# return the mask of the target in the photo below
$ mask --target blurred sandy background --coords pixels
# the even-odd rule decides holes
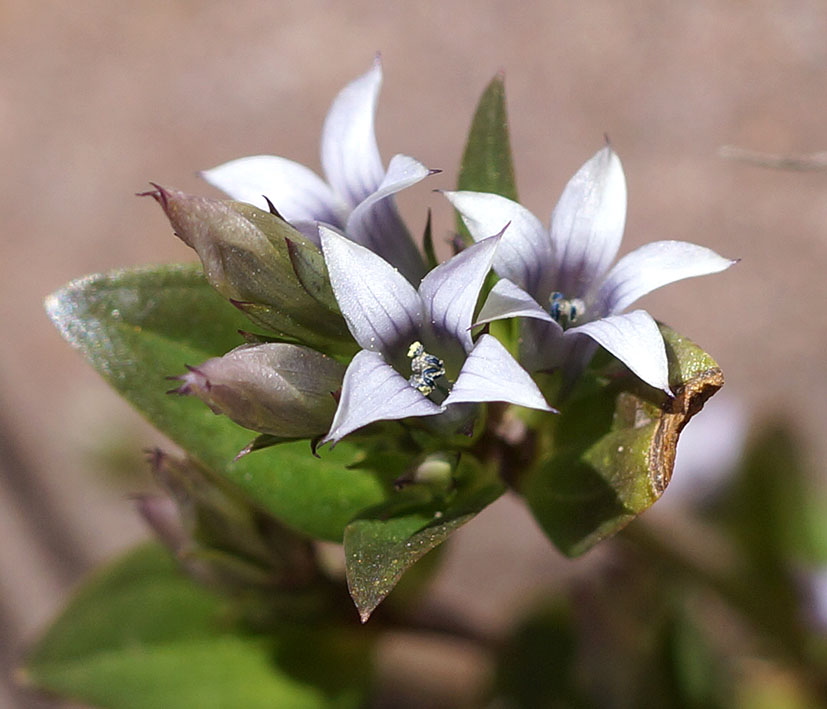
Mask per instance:
[[[725,370],[728,394],[752,415],[788,414],[812,442],[814,459],[824,459],[827,400],[825,305],[827,301],[827,172],[779,171],[721,159],[716,152],[725,143],[773,153],[806,153],[827,149],[827,5],[821,0],[666,3],[649,0],[588,2],[271,2],[74,0],[70,2],[0,0],[0,325],[3,335],[0,351],[0,656],[5,668],[56,610],[70,587],[89,567],[145,534],[126,496],[146,486],[139,450],[157,438],[59,337],[42,311],[42,297],[76,276],[126,265],[191,259],[153,202],[132,196],[150,181],[218,197],[195,172],[245,154],[280,154],[319,169],[319,130],[330,100],[345,83],[367,70],[377,49],[383,52],[385,79],[376,126],[384,159],[403,151],[444,172],[402,195],[401,204],[415,233],[421,230],[427,205],[435,207],[437,237],[448,237],[453,217],[431,188],[452,188],[475,100],[496,71],[504,69],[521,201],[546,221],[567,178],[610,136],[625,165],[631,202],[622,254],[650,240],[682,238],[744,260],[728,273],[677,284],[647,297],[642,305],[714,354]],[[558,556],[538,535],[517,504],[504,500],[460,534],[460,557],[452,556],[456,583],[442,582],[443,597],[454,603],[472,586],[477,613],[495,619],[504,594],[519,595],[561,566]],[[476,535],[484,535],[509,562],[487,595],[479,590],[491,557],[474,551]],[[10,693],[0,694],[0,706],[13,706]]]

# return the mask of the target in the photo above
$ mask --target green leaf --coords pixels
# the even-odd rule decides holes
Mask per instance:
[[[151,422],[199,462],[242,488],[252,499],[290,527],[317,538],[341,541],[344,525],[360,511],[382,501],[389,494],[395,470],[381,476],[369,470],[347,469],[360,455],[354,446],[345,442],[321,452],[321,460],[312,457],[309,441],[287,443],[246,456],[234,464],[233,459],[250,441],[250,433],[224,417],[215,415],[195,397],[168,396],[166,376],[182,373],[185,364],[195,365],[239,345],[238,329],[248,321],[209,286],[196,265],[152,267],[118,271],[77,280],[46,299],[46,309],[63,336],[85,356],[96,370]]]
[[[500,72],[487,86],[480,99],[473,119],[459,171],[458,190],[467,190],[492,192],[517,201],[517,192],[510,143],[506,108],[504,84],[504,75]]]
[[[292,707],[313,709],[362,706],[369,673],[369,649],[364,635],[360,639],[348,631],[330,625],[296,628],[287,624],[265,637],[242,629],[223,600],[186,579],[163,550],[152,544],[130,553],[110,567],[95,575],[76,595],[33,650],[21,677],[25,684],[81,702],[114,709],[146,709],[158,707]]]
[[[693,343],[661,324],[669,363],[670,386],[676,395],[672,400],[628,373],[611,385],[585,381],[577,394],[562,407],[562,414],[554,420],[553,452],[525,477],[521,486],[532,512],[550,539],[566,554],[572,556],[582,554],[595,544],[618,531],[658,499],[670,481],[679,433],[688,421],[723,384],[723,375],[714,360]]]
[[[344,545],[348,585],[362,621],[366,622],[375,609],[399,581],[406,570],[502,494],[505,488],[499,480],[486,477],[464,458],[460,465],[458,491],[446,498],[435,494],[425,485],[413,485],[398,493],[394,498],[363,513],[345,528]]]
[[[736,599],[776,646],[784,646],[797,661],[803,648],[810,648],[811,655],[819,655],[814,649],[823,637],[823,633],[802,610],[802,578],[806,578],[806,570],[822,567],[827,559],[827,502],[821,489],[813,484],[817,477],[816,471],[806,468],[801,443],[787,421],[779,419],[765,422],[753,435],[747,446],[740,465],[708,512],[710,522],[723,530],[737,545],[737,566],[731,569],[732,582],[737,594]],[[822,654],[819,663],[823,666],[827,655]]]
[[[459,170],[457,189],[495,193],[516,201],[517,191],[509,134],[504,87],[504,74],[498,73],[484,91],[479,101],[473,118]],[[457,214],[457,229],[467,245],[472,243],[471,235]]]
[[[787,421],[779,419],[765,422],[749,442],[739,469],[717,501],[711,514],[714,523],[724,526],[741,545],[743,553],[759,565],[769,561],[785,566],[792,559],[798,564],[824,565],[827,561],[827,499],[821,490],[812,484],[818,476],[806,466],[801,443]]]

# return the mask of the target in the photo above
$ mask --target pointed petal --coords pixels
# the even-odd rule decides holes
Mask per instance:
[[[606,146],[582,166],[566,186],[553,212],[551,220],[551,232],[557,271],[554,288],[569,297],[584,296],[594,282],[604,274],[616,255],[623,235],[626,213],[626,184],[620,160],[610,147]]]
[[[686,278],[720,272],[732,266],[736,261],[724,258],[708,248],[690,243],[677,241],[660,241],[647,244],[624,256],[610,271],[600,289],[599,300],[606,313],[620,313],[640,297],[664,285]]]
[[[537,386],[529,375],[513,358],[499,341],[491,335],[484,334],[479,339],[464,364],[450,394],[443,403],[443,407],[459,403],[500,401],[547,411],[555,411],[545,400]]]
[[[469,330],[479,293],[492,262],[501,237],[497,235],[474,244],[428,273],[422,281],[419,290],[425,309],[424,323],[439,341],[458,340],[466,353],[471,351],[473,344]]]
[[[507,279],[501,279],[493,287],[476,320],[475,325],[502,319],[517,317],[525,317],[543,320],[552,324],[562,331],[560,326],[538,302],[522,289]]]
[[[377,101],[382,81],[381,65],[378,56],[372,69],[346,86],[335,98],[327,115],[323,128],[321,150],[321,159],[324,172],[330,185],[352,209],[377,189],[382,180],[384,172],[375,137],[374,120]]]
[[[322,179],[307,167],[281,157],[260,155],[236,159],[200,173],[207,182],[221,190],[234,199],[252,204],[266,211],[268,207],[264,195],[270,199],[286,221],[322,221],[332,224],[342,226],[349,210]]]
[[[354,357],[345,373],[339,405],[329,432],[323,442],[335,443],[351,432],[368,424],[382,420],[395,420],[413,416],[429,416],[440,413],[442,409],[415,389],[376,352],[362,350]]]
[[[419,295],[405,278],[389,264],[373,252],[321,224],[319,233],[333,291],[341,311],[354,338],[364,349],[381,352],[392,362],[416,338],[423,316],[423,304]]]
[[[549,293],[540,293],[551,274],[553,263],[551,243],[547,230],[533,214],[516,202],[496,194],[466,191],[443,193],[459,212],[465,224],[475,241],[479,241],[496,233],[508,225],[494,261],[494,269],[497,274],[512,281],[536,297],[547,297]],[[548,274],[548,278],[543,278],[543,274]]]
[[[629,313],[618,315],[613,315],[566,330],[563,336],[567,339],[577,334],[586,334],[620,360],[635,374],[648,384],[671,395],[668,380],[668,365],[663,339],[653,318],[645,310],[636,310]]]
[[[396,155],[391,161],[387,172],[378,188],[357,206],[347,220],[346,233],[352,240],[365,246],[381,256],[398,269],[412,282],[418,283],[425,271],[423,259],[398,213],[392,195],[420,181],[432,172],[421,163],[407,155]]]

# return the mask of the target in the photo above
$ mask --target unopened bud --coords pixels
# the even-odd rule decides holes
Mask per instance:
[[[176,503],[170,498],[165,496],[145,494],[136,497],[136,502],[139,513],[163,543],[176,555],[182,552],[189,540],[188,533]]]
[[[210,359],[178,378],[183,382],[175,393],[197,395],[216,413],[223,414],[245,428],[283,438],[311,438],[326,432],[329,428],[336,410],[336,402],[333,395],[341,386],[345,367],[334,359],[309,348],[285,343],[265,343],[256,345],[244,345],[219,358]]]
[[[168,494],[169,498],[148,495],[138,496],[139,510],[159,537],[176,555],[188,573],[197,579],[228,588],[261,584],[299,586],[311,582],[316,573],[312,544],[286,528],[264,511],[250,503],[242,494],[190,459],[171,456],[156,449],[149,454],[153,475]]]
[[[395,481],[396,486],[400,488],[415,484],[424,485],[436,492],[446,492],[453,488],[454,482],[453,476],[459,462],[459,455],[455,453],[447,453],[439,452],[430,454],[423,459],[417,465]]]
[[[288,246],[290,242],[312,253],[319,250],[301,234],[277,216],[243,203],[210,199],[156,186],[156,190],[144,194],[152,197],[161,205],[177,236],[198,253],[209,283],[227,298],[239,304],[253,306],[244,310],[257,324],[281,335],[321,346],[334,342],[353,342],[341,314],[309,292],[297,275]],[[321,284],[329,289],[329,282],[321,253],[313,263],[322,271],[316,275]]]

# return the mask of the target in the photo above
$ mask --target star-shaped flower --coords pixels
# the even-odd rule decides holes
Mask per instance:
[[[644,310],[622,313],[632,303],[650,291],[677,280],[722,271],[736,263],[704,247],[680,241],[651,242],[624,256],[609,270],[619,248],[625,224],[626,210],[626,186],[621,162],[608,144],[587,161],[568,183],[553,212],[548,231],[535,216],[516,202],[494,194],[465,191],[444,193],[459,212],[475,241],[510,223],[492,264],[500,278],[478,316],[478,323],[513,317],[525,318],[519,360],[531,371],[563,367],[569,376],[579,374],[600,344],[644,381],[669,393],[667,360],[663,340],[654,319]]]
[[[487,237],[429,272],[416,290],[399,272],[377,254],[323,226],[320,230],[321,243],[335,296],[349,328],[362,350],[356,354],[345,372],[339,405],[326,440],[335,443],[351,432],[375,421],[427,416],[448,412],[457,404],[500,401],[552,412],[533,380],[496,339],[484,333],[474,343],[470,331],[476,301],[501,237]]]
[[[334,100],[325,120],[321,144],[321,161],[326,181],[307,167],[282,157],[262,155],[240,158],[201,173],[208,182],[237,200],[247,202],[266,210],[268,206],[265,196],[270,199],[283,217],[312,240],[318,243],[318,222],[329,225],[380,255],[396,267],[412,282],[417,283],[426,270],[423,259],[398,213],[393,194],[420,181],[433,172],[411,157],[399,154],[393,157],[386,172],[379,154],[374,131],[375,110],[382,79],[381,65],[378,56],[372,69],[346,86]]]

